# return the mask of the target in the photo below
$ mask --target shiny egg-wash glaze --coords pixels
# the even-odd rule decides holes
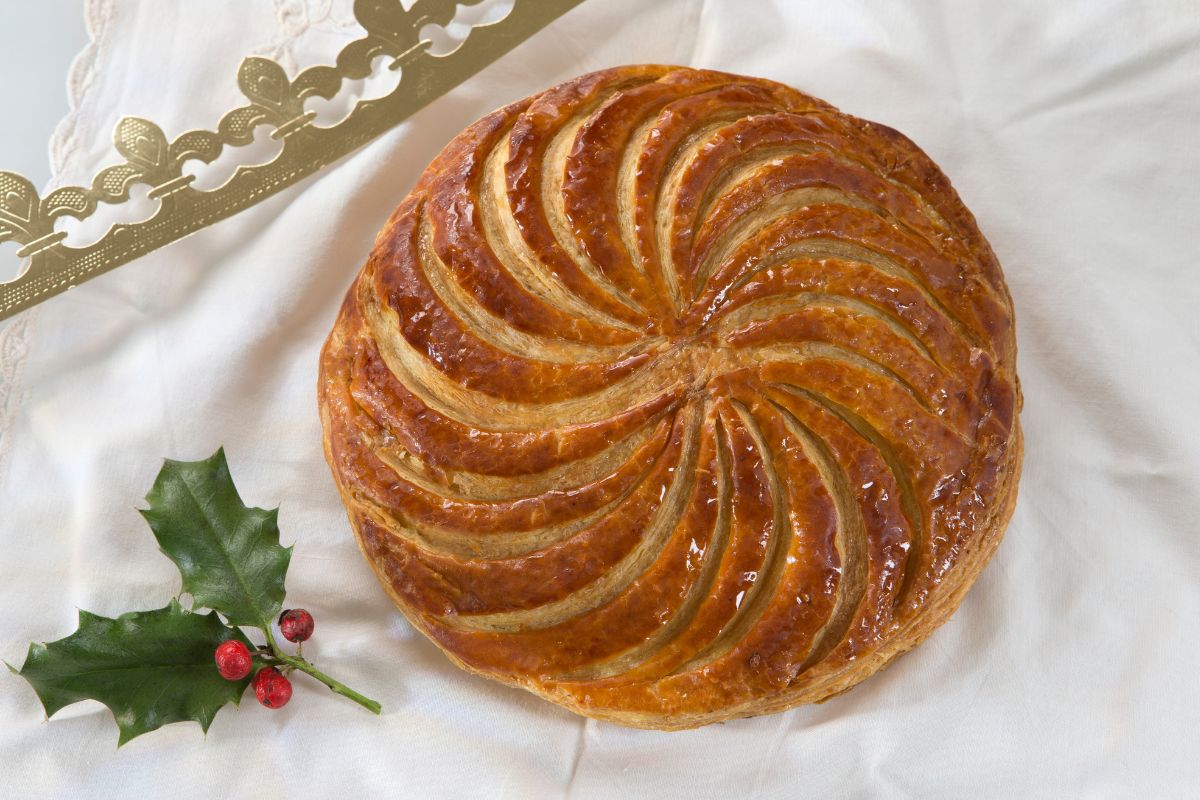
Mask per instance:
[[[391,218],[348,296],[322,355],[320,393],[326,452],[364,554],[406,616],[463,668],[537,693],[576,712],[639,727],[682,728],[819,701],[848,689],[918,642],[949,617],[994,550],[1012,511],[1021,460],[1012,306],[996,257],[940,169],[904,136],[770,81],[674,67],[636,66],[585,75],[486,116],[448,144]]]

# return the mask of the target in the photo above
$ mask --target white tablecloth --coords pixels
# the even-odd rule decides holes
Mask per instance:
[[[1200,783],[1200,522],[1200,321],[1200,3],[1164,2],[803,2],[732,0],[591,0],[353,157],[247,212],[80,287],[0,327],[0,658],[20,664],[29,640],[53,640],[73,631],[77,607],[108,615],[164,605],[179,579],[135,510],[164,457],[201,459],[223,442],[244,498],[260,506],[280,505],[284,542],[295,542],[288,601],[314,611],[318,632],[305,653],[386,707],[379,719],[302,678],[290,706],[272,713],[250,701],[219,714],[206,739],[195,725],[169,725],[118,750],[110,713],[94,702],[67,708],[47,725],[35,695],[21,679],[0,674],[0,797],[411,797],[416,798],[1195,797]],[[318,348],[379,227],[432,156],[455,132],[492,108],[587,70],[628,62],[679,63],[772,77],[908,133],[945,168],[1001,257],[1016,302],[1027,458],[1019,503],[1005,542],[957,614],[922,647],[852,692],[823,705],[674,735],[630,730],[578,718],[531,696],[462,674],[400,618],[360,557],[322,457],[314,393]],[[110,128],[123,113],[150,117],[174,134],[208,125],[239,102],[233,72],[244,54],[277,56],[290,69],[331,60],[355,29],[344,0],[207,0],[203,3],[91,1],[94,44],[78,61],[71,82],[75,107],[53,144],[59,183],[80,182],[111,161]]]

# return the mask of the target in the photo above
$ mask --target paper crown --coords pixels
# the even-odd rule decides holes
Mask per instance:
[[[265,57],[246,57],[237,73],[238,86],[250,102],[223,115],[216,131],[192,130],[169,142],[160,127],[145,118],[125,117],[116,126],[113,145],[126,162],[100,170],[89,188],[70,186],[54,190],[43,199],[30,181],[18,174],[0,171],[0,245],[11,240],[21,245],[16,256],[26,260],[16,278],[0,284],[0,319],[7,318],[69,288],[247,208],[359,148],[490,63],[583,0],[510,0],[512,10],[500,20],[471,27],[462,43],[446,54],[435,53],[432,26],[446,28],[483,0],[415,0],[407,10],[399,0],[356,0],[353,13],[368,35],[343,47],[334,66],[312,66],[290,80],[282,66]],[[115,206],[130,202],[132,189],[140,184],[150,186],[146,198],[159,204],[158,210],[142,222],[114,224],[93,243],[73,248],[62,225],[69,218],[86,221],[102,203]],[[249,146],[259,126],[268,126],[271,138],[283,142],[276,157],[263,164],[239,166],[226,182],[207,191],[192,185],[197,177],[184,169],[188,162],[212,163],[228,149]],[[334,98],[346,82],[368,78],[381,61],[387,70],[403,70],[398,85],[385,96],[357,101],[343,119],[331,125],[321,125],[309,100]]]

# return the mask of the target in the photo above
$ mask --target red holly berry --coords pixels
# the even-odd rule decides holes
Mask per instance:
[[[252,666],[251,653],[243,642],[231,638],[218,646],[215,651],[215,660],[221,676],[228,680],[235,681],[243,679],[250,673]]]
[[[289,679],[281,673],[274,667],[264,667],[256,673],[253,682],[256,698],[265,707],[274,709],[282,707],[288,703],[292,695],[292,686]]]
[[[279,618],[278,623],[282,636],[292,642],[303,642],[310,638],[314,630],[314,620],[310,613],[303,609],[290,609],[284,611]]]

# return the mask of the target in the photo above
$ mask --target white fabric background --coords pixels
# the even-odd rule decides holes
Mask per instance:
[[[249,211],[94,281],[0,327],[0,658],[20,664],[29,640],[53,640],[73,631],[77,606],[108,615],[164,605],[179,581],[135,510],[164,457],[200,459],[224,443],[244,498],[260,506],[280,505],[284,542],[296,542],[288,599],[315,612],[314,660],[385,705],[379,719],[302,678],[288,708],[270,713],[252,702],[219,714],[206,740],[195,725],[172,725],[117,750],[109,712],[93,702],[68,708],[47,724],[34,694],[21,679],[0,674],[0,797],[334,797],[353,796],[523,798],[1195,797],[1200,785],[1200,647],[1195,630],[1200,621],[1200,367],[1200,2],[993,2],[590,0],[515,51],[348,160]],[[1017,311],[1027,456],[1020,498],[1007,538],[956,616],[923,646],[851,693],[821,706],[684,733],[661,734],[584,721],[528,695],[462,674],[400,619],[358,553],[322,457],[314,394],[318,348],[380,225],[436,151],[459,129],[496,106],[587,70],[628,62],[673,62],[772,77],[906,132],[946,169],[1004,263]],[[213,123],[239,100],[232,76],[243,54],[268,52],[293,67],[329,61],[355,30],[342,0],[164,2],[90,2],[94,40],[71,77],[75,108],[54,143],[59,182],[84,181],[111,160],[110,127],[122,113],[149,116],[174,134]]]

